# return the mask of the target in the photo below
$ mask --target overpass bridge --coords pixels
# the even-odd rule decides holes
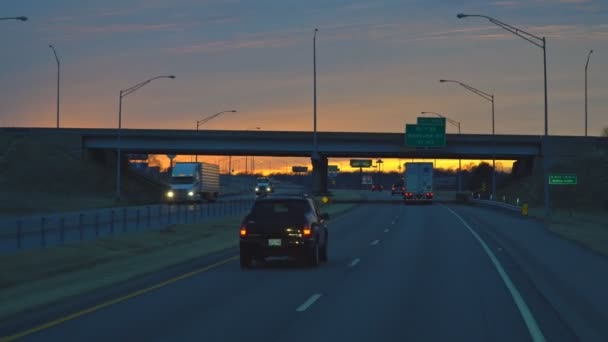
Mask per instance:
[[[405,146],[405,133],[337,132],[318,132],[318,145],[321,159],[313,162],[313,176],[316,189],[326,190],[327,158],[332,157],[404,158],[469,159],[490,159],[494,156],[498,159],[522,160],[533,161],[542,156],[569,157],[578,155],[581,151],[605,144],[606,139],[597,137],[514,135],[446,134],[445,148],[412,148]],[[145,129],[122,129],[121,134],[121,150],[125,153],[169,154],[230,155],[310,157],[312,149],[312,132],[291,131],[173,130]],[[0,128],[0,134],[27,136],[52,136],[67,139],[87,153],[106,152],[112,153],[117,147],[117,129],[99,129],[77,128],[70,129],[38,128]]]

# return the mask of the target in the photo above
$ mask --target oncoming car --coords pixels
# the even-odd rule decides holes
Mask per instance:
[[[255,190],[256,195],[260,195],[270,193],[272,193],[274,190],[273,186],[269,178],[263,177],[261,177],[257,179]]]
[[[246,215],[241,224],[239,233],[240,263],[241,268],[250,268],[253,260],[264,262],[267,257],[289,257],[304,261],[311,266],[318,266],[321,261],[328,261],[328,231],[326,222],[329,218],[328,214],[320,213],[313,200],[305,195],[278,194],[262,196],[256,200],[250,212]]]

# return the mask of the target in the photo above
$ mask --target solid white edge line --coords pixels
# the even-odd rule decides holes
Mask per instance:
[[[317,294],[314,294],[309,298],[295,310],[298,312],[302,312],[305,311],[318,300],[321,296],[321,294]]]
[[[528,329],[533,341],[538,342],[542,342],[546,341],[544,336],[537,322],[523,298],[518,290],[503,267],[500,263],[497,258],[485,242],[463,218],[450,208],[444,205],[440,204],[439,205],[445,208],[458,218],[480,244],[492,262],[497,271],[511,295]]]
[[[375,240],[371,242],[371,245],[376,245],[381,241],[379,240]]]
[[[389,229],[388,228],[384,230],[385,233],[389,232]]]
[[[360,260],[361,259],[357,258],[355,259],[350,263],[348,265],[349,267],[353,267],[357,265],[360,261]]]

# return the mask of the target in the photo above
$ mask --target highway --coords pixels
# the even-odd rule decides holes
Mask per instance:
[[[226,261],[208,260],[208,267],[180,280],[66,319],[57,316],[58,321],[39,331],[29,331],[23,341],[409,341],[608,341],[608,276],[608,259],[548,233],[537,221],[494,209],[437,203],[430,206],[404,206],[395,195],[395,203],[365,203],[330,222],[330,261],[316,269],[300,266],[281,260],[271,261],[249,270],[241,270],[235,258],[236,250],[226,251],[220,259]],[[372,198],[386,198],[391,194],[379,193]]]

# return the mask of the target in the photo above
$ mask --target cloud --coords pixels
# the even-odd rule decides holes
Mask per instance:
[[[140,32],[163,31],[168,31],[183,30],[184,27],[181,25],[173,23],[165,23],[161,24],[116,24],[93,26],[78,26],[71,28],[75,31],[72,32],[85,33],[135,33]]]

